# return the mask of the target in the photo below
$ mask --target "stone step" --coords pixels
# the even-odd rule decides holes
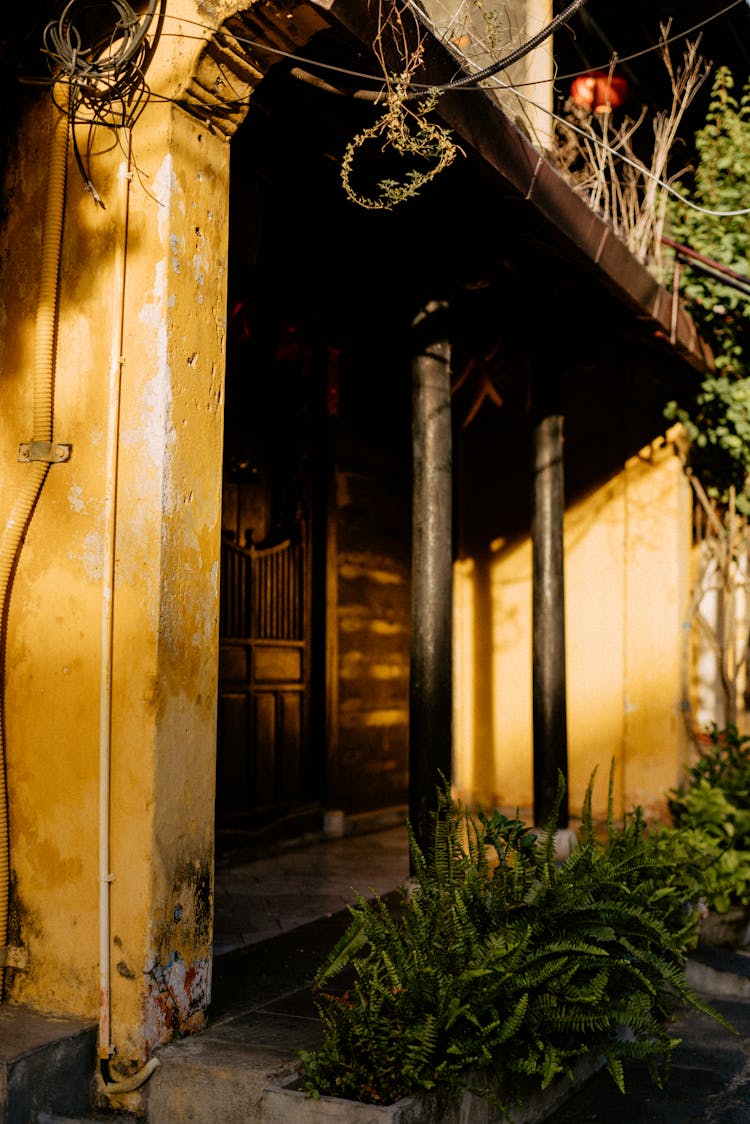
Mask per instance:
[[[143,1118],[119,1112],[107,1115],[63,1116],[57,1114],[43,1113],[36,1118],[33,1124],[143,1124]]]
[[[267,1086],[287,1074],[294,1063],[293,1056],[278,1050],[208,1034],[184,1040],[162,1049],[158,1053],[160,1065],[144,1088],[144,1106],[149,1124],[249,1124],[259,1124],[263,1119],[262,1111],[263,1094]]]
[[[0,1007],[0,1124],[34,1124],[43,1113],[61,1113],[75,1119],[88,1111],[91,1103],[91,1084],[96,1054],[96,1025],[88,1021],[47,1016],[20,1006],[4,1005]]]
[[[686,976],[691,986],[702,995],[738,999],[750,999],[750,950],[743,949],[700,947],[689,954],[686,967]]]
[[[274,1124],[291,1116],[288,1104],[279,1091],[296,1067],[298,1048],[314,1044],[315,1039],[305,1040],[310,1031],[300,1020],[304,1013],[298,994],[208,1028],[204,1033],[158,1050],[160,1065],[144,1088],[144,1106],[149,1124],[212,1124],[219,1119],[223,1124]],[[750,954],[731,950],[701,949],[690,955],[686,972],[693,988],[708,997],[750,998]],[[311,1121],[319,1107],[304,1101],[302,1111]],[[551,1109],[542,1103],[540,1120]],[[340,1114],[348,1106],[336,1106]]]

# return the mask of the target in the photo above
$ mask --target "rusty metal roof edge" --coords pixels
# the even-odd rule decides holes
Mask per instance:
[[[513,188],[587,260],[592,269],[599,272],[608,288],[638,314],[646,312],[654,323],[655,334],[667,340],[690,365],[700,370],[713,367],[713,355],[700,336],[692,319],[680,304],[674,318],[672,295],[629,250],[604,219],[599,217],[571,187],[553,166],[512,123],[493,99],[484,94],[481,115],[473,102],[471,117],[457,96],[452,105],[439,113],[461,138],[472,145],[477,133],[477,118],[487,116],[488,128],[478,147],[480,154]]]
[[[645,317],[653,323],[654,335],[667,341],[693,368],[702,371],[713,367],[713,358],[707,344],[701,338],[691,317],[680,305],[674,314],[672,295],[626,247],[603,219],[599,218],[553,166],[514,125],[486,89],[444,93],[437,112],[462,141],[471,146],[494,171],[568,243],[614,295],[633,310],[640,319]],[[376,28],[375,17],[366,0],[310,0],[314,7],[321,8],[365,43],[372,43]],[[432,36],[425,54],[426,79],[432,84],[446,84],[457,75],[457,60]]]

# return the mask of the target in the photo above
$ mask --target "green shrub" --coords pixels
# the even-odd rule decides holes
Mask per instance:
[[[714,722],[705,732],[704,743],[700,746],[696,763],[686,770],[689,787],[705,780],[724,791],[739,808],[750,809],[750,737],[741,735],[735,725],[720,728]]]
[[[686,784],[681,791],[673,790],[667,794],[673,824],[680,830],[684,849],[692,853],[692,861],[699,867],[702,897],[710,908],[722,914],[735,905],[750,906],[750,738],[741,735],[733,724],[721,729],[715,723],[707,732],[707,743],[700,748],[697,762],[686,771]]]
[[[468,1073],[499,1062],[506,1074],[531,1076],[543,1089],[584,1055],[602,1056],[618,1086],[623,1090],[623,1057],[646,1057],[655,1081],[660,1084],[676,1042],[667,1027],[676,1002],[683,1000],[701,1007],[684,976],[685,953],[697,923],[685,900],[685,885],[676,871],[664,864],[663,846],[649,839],[639,811],[616,829],[610,820],[606,841],[598,841],[593,829],[589,786],[579,844],[563,864],[554,862],[554,821],[542,843],[527,825],[496,813],[472,817],[442,791],[430,849],[425,855],[411,836],[411,853],[416,885],[410,896],[404,890],[394,915],[380,898],[351,906],[352,923],[317,975],[315,995],[325,1034],[321,1048],[303,1055],[303,1075],[309,1095],[333,1095],[386,1104],[412,1092],[437,1088],[463,1089]],[[347,969],[348,979],[335,991],[330,983]]]

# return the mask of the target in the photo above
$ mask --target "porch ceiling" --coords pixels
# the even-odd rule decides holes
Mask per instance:
[[[711,355],[684,308],[674,308],[671,296],[613,233],[609,225],[597,216],[505,116],[495,100],[481,88],[471,92],[448,92],[441,97],[437,111],[469,156],[477,178],[494,181],[494,203],[491,192],[489,205],[503,225],[504,258],[514,257],[516,267],[528,275],[530,264],[541,288],[553,294],[559,281],[564,293],[578,280],[588,303],[596,289],[610,294],[632,319],[630,328],[643,337],[657,338],[697,371],[712,365]],[[376,34],[376,8],[358,0],[313,0],[314,7],[365,45],[371,44]],[[434,38],[425,52],[424,81],[435,84],[447,83],[457,76],[457,62]],[[487,238],[482,204],[472,200],[462,217],[465,228],[479,241]]]
[[[465,153],[414,198],[388,212],[365,210],[348,201],[340,182],[340,161],[346,143],[374,120],[380,110],[365,102],[332,94],[292,77],[293,61],[274,64],[251,96],[247,117],[231,141],[230,290],[252,310],[259,328],[280,318],[339,351],[344,358],[340,387],[360,425],[390,446],[409,449],[409,323],[425,299],[447,296],[455,317],[452,336],[457,374],[478,356],[503,401],[503,410],[482,405],[463,441],[467,473],[483,483],[476,491],[476,509],[461,531],[467,548],[528,529],[527,488],[520,481],[518,466],[526,463],[528,440],[528,374],[535,358],[541,369],[565,373],[569,498],[586,494],[664,429],[663,407],[694,374],[703,354],[675,350],[666,338],[672,302],[662,290],[662,321],[610,279],[569,230],[564,208],[572,196],[558,176],[548,182],[563,192],[554,217],[533,203],[471,144],[461,141]],[[368,50],[334,25],[305,43],[304,56],[361,72],[367,69]],[[454,416],[459,429],[478,405],[478,376],[456,388]],[[383,178],[383,154],[377,145],[361,152],[361,174],[367,185]],[[503,527],[496,526],[495,503],[485,503],[489,480],[503,481]],[[606,230],[578,199],[572,198],[573,222],[583,219],[595,230]],[[625,267],[634,267],[638,282],[657,288],[649,275],[623,250]],[[347,442],[348,429],[341,426],[336,441]],[[616,434],[606,422],[617,418]]]

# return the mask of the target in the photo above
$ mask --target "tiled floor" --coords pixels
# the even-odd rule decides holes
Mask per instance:
[[[310,989],[314,974],[349,922],[345,907],[360,893],[366,897],[390,894],[408,878],[408,846],[405,826],[312,845],[249,861],[219,864],[216,871],[213,994],[208,1027],[201,1040],[206,1047],[232,1042],[280,1059],[294,1059],[300,1049],[313,1047],[319,1039],[321,1031]]]
[[[406,826],[321,843],[242,863],[228,863],[217,866],[215,885],[215,913],[214,956],[221,956],[264,941],[340,911],[360,893],[366,897],[390,892],[406,880],[409,873]]]

